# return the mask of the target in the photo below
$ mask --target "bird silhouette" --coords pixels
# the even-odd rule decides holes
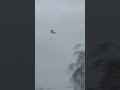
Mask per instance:
[[[56,31],[55,33],[52,29],[50,30],[52,34],[56,34]]]

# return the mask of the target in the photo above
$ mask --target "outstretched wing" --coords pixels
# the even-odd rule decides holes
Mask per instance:
[[[50,30],[52,34],[56,34],[56,31],[55,33],[52,29]]]
[[[53,33],[53,30],[51,28],[51,33]]]

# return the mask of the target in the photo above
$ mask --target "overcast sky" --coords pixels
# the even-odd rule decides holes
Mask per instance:
[[[85,42],[85,0],[35,0],[35,45],[35,82],[36,88],[41,87],[54,87],[58,88],[60,87],[64,87],[68,86],[69,78],[70,78],[66,71],[67,71],[67,67],[74,59],[72,55],[73,53],[73,47],[77,44],[81,43],[84,44]],[[57,34],[52,34],[50,33],[50,29],[53,29],[56,33]],[[63,90],[68,90],[66,89],[62,89]],[[57,90],[61,90],[61,89],[57,89]]]

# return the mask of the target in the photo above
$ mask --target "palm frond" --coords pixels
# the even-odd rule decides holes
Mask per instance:
[[[77,64],[73,63],[71,64],[70,64],[68,68],[69,68],[70,71],[74,70],[76,66],[76,65]]]
[[[83,44],[78,44],[74,47],[74,51],[75,50],[81,47],[82,45]]]

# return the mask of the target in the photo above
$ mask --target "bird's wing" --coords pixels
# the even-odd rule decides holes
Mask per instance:
[[[50,31],[53,32],[53,30]]]

